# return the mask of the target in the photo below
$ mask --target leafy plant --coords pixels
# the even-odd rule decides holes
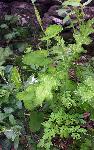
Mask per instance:
[[[21,115],[18,119],[17,116],[19,116],[19,113],[23,113],[22,108],[22,103],[21,101],[17,101],[16,96],[16,95],[19,90],[21,86],[21,80],[19,80],[20,78],[20,76],[17,69],[15,69],[17,68],[12,66],[12,68],[7,72],[5,65],[4,67],[3,74],[1,74],[2,76],[3,81],[1,82],[0,87],[0,134],[3,133],[4,133],[9,140],[14,141],[14,148],[17,149],[19,144],[19,136],[21,133],[21,131],[23,123],[21,121],[21,117],[20,119]],[[23,116],[22,117],[23,119]]]
[[[23,100],[25,107],[31,111],[37,108],[41,107],[41,111],[43,109],[44,112],[49,110],[51,111],[50,115],[48,115],[48,119],[42,124],[44,128],[44,131],[43,136],[38,145],[40,147],[42,147],[48,150],[53,146],[52,141],[53,138],[57,135],[58,135],[62,138],[67,138],[71,137],[74,141],[79,141],[82,137],[86,135],[88,131],[82,127],[80,126],[86,123],[83,117],[84,110],[85,111],[87,111],[82,104],[82,102],[86,104],[86,105],[90,104],[90,100],[92,99],[93,101],[93,78],[89,77],[85,80],[82,81],[84,82],[79,83],[72,81],[69,76],[69,71],[71,67],[76,69],[75,63],[74,63],[79,57],[82,52],[86,52],[82,46],[84,44],[88,44],[92,41],[91,40],[89,36],[94,30],[92,27],[92,25],[94,23],[93,19],[86,22],[82,22],[79,26],[79,30],[77,29],[76,28],[73,35],[75,39],[75,43],[71,44],[65,45],[65,42],[61,36],[59,36],[59,32],[61,32],[63,28],[57,25],[53,25],[48,27],[45,32],[45,36],[41,39],[44,43],[44,41],[50,41],[50,46],[48,43],[47,50],[42,50],[41,47],[39,51],[29,52],[30,53],[24,55],[22,60],[23,62],[26,66],[27,69],[29,65],[33,73],[33,69],[32,65],[36,66],[35,67],[35,74],[37,82],[31,83],[33,84],[28,84],[28,87],[25,87],[23,91],[17,94],[17,98],[20,100]],[[30,118],[31,126],[31,130],[35,129],[32,125],[33,118],[32,114]],[[54,37],[55,42],[56,41],[54,46],[51,46],[51,42]],[[34,120],[36,123],[38,115]],[[84,75],[80,80],[84,79]],[[37,131],[37,126],[36,129]]]
[[[41,38],[42,48],[39,43],[39,50],[33,51],[30,47],[26,49],[22,57],[22,61],[16,66],[16,61],[21,58],[19,56],[12,65],[6,65],[6,59],[12,54],[9,47],[1,48],[0,69],[0,73],[2,80],[0,84],[0,108],[1,106],[0,115],[0,132],[5,134],[8,139],[14,141],[14,148],[18,150],[19,141],[19,137],[24,127],[24,117],[26,117],[27,125],[30,130],[30,132],[38,134],[41,138],[40,141],[38,137],[38,145],[31,141],[33,147],[34,144],[34,149],[44,149],[48,150],[63,149],[89,149],[93,147],[93,142],[94,130],[93,132],[94,124],[94,109],[93,104],[94,94],[94,85],[93,76],[94,78],[93,60],[87,63],[88,64],[78,65],[75,63],[83,53],[86,53],[86,51],[83,47],[84,43],[86,45],[90,44],[91,40],[89,35],[94,32],[93,26],[94,20],[88,20],[86,23],[83,18],[83,14],[81,14],[81,18],[79,18],[79,12],[75,11],[79,23],[76,29],[72,23],[73,31],[74,43],[70,44],[66,43],[60,34],[64,29],[59,25],[52,25],[47,28]],[[21,34],[23,30],[13,28],[13,32],[7,32],[9,25],[4,22],[0,27],[4,32],[2,37],[10,42],[13,38],[14,39],[18,37],[21,38]],[[63,3],[65,6],[72,5],[73,7],[78,6],[82,6],[79,0],[74,2],[70,0]],[[18,20],[13,20],[12,16],[6,16],[5,20],[10,22],[10,24],[14,23]],[[33,3],[40,26],[42,26],[39,14],[34,4],[35,0],[31,2]],[[25,113],[25,109],[27,109],[27,114]],[[53,140],[58,137],[57,141]],[[74,72],[70,72],[72,68]],[[30,134],[28,138],[31,138]],[[68,142],[70,140],[73,142]],[[23,116],[25,115],[29,117]]]

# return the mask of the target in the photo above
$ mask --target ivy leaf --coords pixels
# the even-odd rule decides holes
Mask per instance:
[[[1,24],[0,27],[2,29],[8,29],[8,25],[6,24]]]
[[[9,107],[5,107],[4,110],[5,113],[8,114],[12,114],[10,113],[14,112],[13,108]]]
[[[31,131],[35,132],[39,130],[41,126],[41,124],[44,120],[44,114],[42,112],[38,112],[32,111],[34,112],[31,112],[29,125],[31,130]]]
[[[18,16],[10,15],[5,15],[5,21],[9,22],[10,23],[16,23],[19,17]]]
[[[5,15],[5,21],[9,21],[13,19],[13,16],[11,15]]]
[[[5,61],[8,56],[12,54],[12,52],[9,47],[4,48],[0,47],[0,65],[2,65]]]
[[[48,57],[47,59],[48,53],[48,52],[44,50],[40,50],[42,51],[36,51],[29,53],[25,55],[24,55],[23,59],[23,63],[27,65],[31,65],[42,66],[46,66],[50,64],[51,62],[51,61]]]
[[[9,120],[12,125],[15,125],[16,123],[16,121],[13,115],[12,114],[9,116]]]
[[[14,139],[20,135],[21,126],[17,125],[14,126],[9,129],[5,130],[4,134],[5,134],[7,138],[13,140],[11,141],[15,141],[16,140]]]
[[[1,122],[6,118],[5,114],[0,111],[0,122]]]
[[[16,135],[13,130],[6,130],[4,133],[8,139],[12,139],[14,142],[14,140],[16,136]]]

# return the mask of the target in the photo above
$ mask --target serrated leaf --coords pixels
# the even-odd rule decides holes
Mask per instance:
[[[57,84],[57,82],[54,77],[53,77],[49,75],[43,75],[45,76],[41,76],[40,83],[37,87],[36,90],[36,103],[37,105],[41,105],[44,100],[49,100],[53,98],[52,89],[55,89]]]
[[[45,75],[41,76],[39,80],[41,82],[34,85],[31,85],[22,92],[20,92],[17,94],[17,98],[20,100],[23,100],[25,107],[30,110],[34,109],[34,107],[41,106],[44,100],[49,100],[53,98],[52,90],[56,88],[57,84],[57,82],[54,77],[47,75]]]
[[[50,64],[51,62],[51,61],[48,57],[47,59],[48,53],[48,52],[44,50],[40,50],[42,51],[36,51],[29,53],[25,55],[24,55],[23,59],[23,63],[27,65],[32,65],[41,66],[45,66]]]
[[[62,27],[61,25],[51,25],[46,29],[45,34],[46,35],[42,38],[40,39],[42,40],[49,40],[49,39],[54,37],[61,32],[63,28]]]

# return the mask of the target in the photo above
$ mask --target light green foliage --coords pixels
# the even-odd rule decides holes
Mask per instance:
[[[63,94],[61,98],[61,99],[63,106],[67,108],[68,109],[69,109],[73,106],[74,107],[76,107],[77,104],[76,104],[75,100],[71,98],[71,94],[70,91],[65,91],[67,92]]]
[[[48,57],[47,59],[48,55],[48,52],[45,50],[42,50],[38,51],[34,51],[33,53],[33,51],[30,53],[26,54],[23,58],[23,63],[27,65],[31,65],[40,66],[46,66],[52,63],[51,62],[51,61]]]
[[[65,45],[65,43],[63,39],[58,35],[62,30],[61,26],[53,25],[48,27],[45,32],[46,37],[45,35],[42,39],[42,41],[46,40],[47,41],[54,39],[56,42],[54,46],[49,46],[49,44],[47,45],[47,49],[46,51],[44,50],[34,51],[28,53],[23,56],[23,63],[28,66],[31,66],[31,70],[33,69],[31,65],[35,65],[39,68],[37,70],[35,69],[37,75],[36,78],[37,82],[30,84],[29,83],[27,87],[25,87],[23,91],[18,93],[17,96],[18,99],[23,101],[26,108],[32,111],[33,110],[37,108],[35,107],[41,106],[41,109],[45,110],[45,105],[47,105],[46,109],[50,109],[52,113],[50,115],[43,124],[44,130],[43,136],[38,145],[39,147],[44,148],[47,150],[50,150],[52,146],[52,138],[56,136],[54,135],[58,135],[62,138],[66,138],[71,137],[75,140],[80,140],[85,134],[86,136],[87,131],[86,129],[79,127],[83,124],[85,124],[85,120],[84,122],[82,115],[84,111],[84,105],[81,104],[85,102],[87,106],[90,102],[91,98],[93,101],[93,77],[91,76],[86,76],[86,74],[84,79],[84,75],[86,70],[86,68],[84,67],[81,78],[79,75],[79,79],[83,80],[83,82],[79,83],[73,82],[69,77],[69,70],[71,67],[76,68],[74,63],[73,65],[73,61],[77,60],[82,52],[86,52],[82,46],[84,44],[88,44],[92,41],[89,37],[90,33],[94,32],[94,29],[92,29],[93,20],[89,20],[89,21],[80,24],[79,28],[79,32],[76,28],[73,35],[75,39],[75,43],[73,44],[69,44]],[[31,129],[34,130],[36,129],[34,127],[33,124],[34,121],[36,125],[36,119],[32,119],[32,113],[30,119]],[[50,63],[46,62],[50,59]],[[36,113],[36,118],[39,117]],[[38,124],[41,124],[41,120],[40,123]],[[80,112],[78,111],[81,110]]]
[[[16,88],[20,88],[21,84],[21,80],[20,75],[16,67],[13,67],[11,71],[11,82],[13,82],[16,87]]]
[[[36,100],[37,104],[41,105],[44,100],[51,100],[53,97],[52,90],[56,88],[57,84],[56,79],[53,77],[49,75],[44,75],[43,77],[42,75],[39,82],[41,83],[37,86],[36,91]]]
[[[45,35],[42,39],[41,37],[41,40],[49,40],[49,39],[54,37],[59,34],[62,30],[62,26],[58,25],[54,25],[52,26],[50,25],[46,30],[44,33],[45,33]]]
[[[71,5],[70,6],[78,7],[76,6],[81,6],[81,5],[80,1],[82,0],[68,0],[63,3],[65,6]]]
[[[69,137],[70,135],[74,138],[72,139],[79,139],[81,138],[81,134],[84,133],[86,133],[86,130],[79,127],[81,126],[79,125],[82,121],[82,123],[84,122],[83,119],[81,119],[79,114],[71,114],[73,115],[67,114],[63,111],[65,110],[60,109],[58,112],[55,112],[51,113],[49,120],[43,123],[44,129],[44,133],[43,137],[40,141],[39,145],[37,146],[45,147],[46,150],[49,150],[50,149],[50,145],[52,145],[51,140],[54,136],[55,138],[55,135],[60,135],[60,137],[65,138]]]
[[[19,68],[21,67],[12,66],[8,71],[1,66],[1,73],[3,76],[4,83],[0,84],[0,104],[3,109],[0,113],[1,128],[1,132],[4,132],[8,139],[12,139],[15,143],[15,149],[17,149],[21,127],[23,124],[21,119],[16,118],[15,111],[18,113],[22,107],[22,100],[25,107],[30,113],[30,118],[29,125],[31,132],[41,132],[41,139],[38,145],[38,149],[42,149],[51,150],[53,147],[52,140],[57,134],[61,139],[72,138],[74,143],[85,140],[83,144],[79,148],[83,149],[84,143],[89,148],[91,144],[90,141],[84,138],[89,134],[88,130],[84,129],[82,125],[86,124],[83,118],[83,113],[89,111],[94,113],[94,109],[92,105],[94,97],[94,83],[93,79],[94,75],[94,69],[88,70],[93,67],[87,66],[83,65],[82,68],[80,66],[76,66],[74,62],[77,60],[82,53],[86,52],[82,46],[84,44],[88,44],[92,41],[89,36],[94,30],[92,27],[94,21],[92,20],[85,22],[81,20],[79,24],[79,29],[74,29],[73,36],[75,40],[73,44],[66,44],[62,37],[58,34],[64,29],[59,25],[53,25],[48,27],[44,33],[43,39],[42,37],[40,42],[46,43],[47,48],[43,49],[43,47],[39,46],[39,50],[35,51],[29,48],[22,57],[22,61],[23,65],[20,71]],[[76,69],[75,70],[79,76],[74,76],[74,81],[70,77],[70,68]],[[1,58],[1,65],[5,62],[5,59],[10,55],[5,52]],[[72,6],[77,6],[80,1],[75,1],[75,3],[72,3]],[[7,16],[6,20],[12,20],[11,16]],[[11,40],[11,36],[7,34],[7,40]],[[41,21],[38,13],[36,9],[37,18]],[[0,28],[7,28],[7,26],[3,24]],[[79,78],[79,80],[75,80]]]
[[[53,97],[52,90],[55,89],[56,85],[57,87],[57,83],[55,79],[53,79],[55,78],[49,75],[43,75],[41,76],[40,77],[38,82],[40,82],[36,84],[38,85],[31,85],[27,87],[24,91],[17,94],[17,98],[24,101],[24,103],[27,109],[28,109],[32,110],[34,107],[42,105],[43,101],[46,100],[51,100]]]
[[[94,98],[94,81],[93,77],[89,76],[82,82],[84,83],[80,84],[79,84],[77,92],[78,95],[81,96],[82,103],[86,103],[84,102],[89,103],[93,108]]]

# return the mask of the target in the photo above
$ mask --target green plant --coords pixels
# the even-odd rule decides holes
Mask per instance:
[[[64,149],[64,148],[73,150],[78,148],[79,150],[86,149],[92,149],[94,144],[93,140],[94,133],[93,129],[94,117],[94,108],[93,104],[94,94],[94,83],[93,79],[94,75],[93,63],[93,59],[89,62],[85,64],[81,65],[76,65],[75,60],[76,62],[82,53],[86,53],[86,51],[83,47],[83,43],[87,45],[92,41],[89,36],[90,34],[94,32],[93,26],[94,20],[89,20],[85,23],[82,13],[80,19],[79,14],[77,11],[77,16],[79,21],[78,28],[74,28],[74,26],[72,23],[73,31],[74,31],[73,36],[75,40],[73,44],[69,44],[65,42],[60,34],[64,29],[59,25],[54,25],[50,26],[45,30],[42,38],[40,39],[42,44],[45,45],[43,50],[39,45],[39,50],[33,51],[31,47],[27,48],[22,57],[22,61],[17,66],[16,63],[19,58],[15,58],[15,62],[11,65],[6,65],[6,60],[12,53],[9,47],[1,48],[0,69],[0,75],[2,79],[0,85],[0,123],[0,132],[5,134],[7,138],[14,141],[14,148],[17,149],[19,144],[19,136],[24,127],[23,120],[24,120],[25,108],[28,110],[27,116],[29,116],[29,122],[27,122],[27,127],[29,124],[30,131],[38,134],[41,138],[37,146],[31,138],[32,147],[34,144],[34,150],[38,149],[54,150],[59,148]],[[8,25],[6,23],[1,25],[1,28],[4,29],[3,37],[9,42],[13,39],[17,38],[18,35],[21,39],[21,34],[17,31],[21,29],[13,29],[12,35],[8,29],[8,33],[4,33],[7,32]],[[5,20],[9,21],[9,23],[13,23],[12,20],[12,16],[6,16]],[[41,27],[41,22],[40,17],[35,6],[36,14]],[[71,68],[76,72],[71,79]],[[77,6],[80,2],[75,1],[71,6]],[[72,142],[69,144],[63,141],[71,139]],[[59,139],[56,143],[52,140],[56,137]],[[88,113],[84,116],[85,111],[91,114],[91,121]],[[70,1],[64,2],[68,6]],[[35,0],[33,2],[34,5]]]
[[[58,15],[62,17],[63,15],[64,17],[64,13],[66,15],[64,19],[62,20],[63,22],[64,25],[67,21],[70,21],[70,25],[67,27],[72,27],[73,28],[79,24],[84,21],[84,15],[85,17],[84,10],[85,6],[86,6],[93,0],[88,0],[88,1],[82,4],[81,2],[83,1],[80,0],[68,0],[63,2],[61,1],[60,0],[61,4],[61,8],[58,10],[57,11]]]
[[[24,114],[22,117],[21,114],[19,118],[18,119],[19,114],[23,113],[22,107],[22,103],[21,101],[17,101],[16,96],[17,92],[19,91],[20,85],[21,84],[20,77],[18,71],[16,67],[11,67],[10,71],[9,71],[5,73],[5,71],[7,71],[6,67],[4,68],[3,77],[1,77],[5,80],[3,82],[5,83],[0,84],[0,109],[1,107],[0,114],[0,133],[4,133],[8,139],[14,141],[14,146],[16,150],[18,148],[19,140],[19,136],[21,133],[21,131],[23,123],[21,121],[21,117],[23,118]],[[7,75],[8,72],[8,77]]]
[[[42,147],[48,150],[50,150],[53,145],[52,143],[52,139],[58,134],[61,138],[65,138],[72,137],[72,139],[78,141],[84,136],[87,134],[88,130],[85,129],[80,126],[86,123],[83,117],[83,113],[86,111],[90,111],[87,108],[89,104],[91,110],[90,100],[92,99],[93,101],[93,88],[92,77],[90,76],[89,75],[87,79],[84,78],[84,70],[82,75],[79,79],[82,83],[78,83],[71,80],[69,75],[69,71],[71,67],[77,70],[78,70],[79,66],[77,67],[74,62],[80,57],[81,53],[86,52],[82,46],[84,44],[88,44],[92,41],[91,40],[89,36],[94,30],[92,27],[92,25],[94,22],[93,20],[88,20],[90,21],[80,23],[79,28],[79,30],[77,29],[76,28],[73,35],[75,39],[75,43],[66,45],[62,37],[58,34],[63,30],[61,26],[55,25],[50,26],[46,29],[45,34],[45,36],[40,40],[44,41],[42,42],[47,41],[47,50],[42,50],[40,47],[40,50],[36,51],[32,51],[28,53],[23,56],[22,60],[26,68],[30,67],[32,71],[34,78],[34,82],[29,82],[27,86],[26,85],[23,91],[18,93],[16,97],[20,100],[23,100],[24,104],[27,109],[31,110],[31,115],[33,110],[39,109],[39,107],[41,107],[41,111],[44,112],[44,116],[47,115],[45,119],[46,119],[42,125],[44,129],[43,137],[42,138],[38,146]],[[51,47],[51,40],[54,39],[55,41],[55,45]],[[89,89],[85,90],[86,89],[86,85],[87,85]],[[50,114],[46,112],[49,110],[50,109]],[[85,101],[86,108],[82,102],[84,103]],[[31,130],[33,130],[33,126],[31,126]],[[36,122],[37,121],[37,117],[35,117]],[[91,95],[87,93],[92,93],[92,95]]]

